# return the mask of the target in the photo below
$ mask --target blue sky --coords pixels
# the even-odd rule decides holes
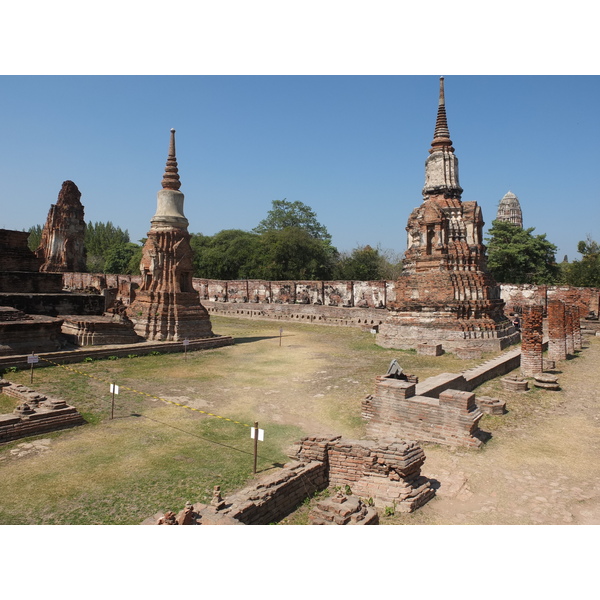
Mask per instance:
[[[167,156],[170,127],[177,129],[177,155],[190,231],[210,235],[227,228],[252,229],[265,217],[273,199],[299,200],[311,206],[331,234],[339,251],[366,244],[404,252],[406,221],[412,209],[421,203],[425,161],[433,135],[438,98],[439,76],[1,76],[0,162],[3,173],[1,227],[16,230],[43,223],[64,179],[72,179],[80,188],[87,221],[110,221],[128,230],[134,242],[147,234]],[[450,132],[458,158],[463,200],[475,200],[481,205],[487,229],[495,215],[500,198],[510,189],[520,198],[526,227],[533,227],[558,246],[557,258],[577,259],[576,244],[588,234],[600,241],[600,193],[596,184],[600,154],[600,113],[597,109],[600,87],[599,76],[445,76],[446,102]]]

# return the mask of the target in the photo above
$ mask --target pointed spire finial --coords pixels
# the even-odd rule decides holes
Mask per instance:
[[[179,177],[175,150],[175,129],[171,129],[169,152],[166,164],[165,172],[162,181],[162,189],[180,190],[181,184]]]
[[[435,128],[431,152],[442,147],[446,147],[451,148],[452,144],[448,126],[445,105],[444,82],[444,78],[443,75],[440,79],[440,89],[439,94],[438,109]]]

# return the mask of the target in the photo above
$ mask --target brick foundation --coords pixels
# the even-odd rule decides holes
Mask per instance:
[[[0,443],[4,443],[25,437],[33,436],[84,424],[85,420],[74,407],[68,405],[63,401],[42,395],[22,385],[14,384],[0,378],[0,393],[16,398],[23,403],[11,414],[0,415]]]
[[[381,439],[395,438],[419,440],[456,446],[463,446],[479,448],[483,443],[478,424],[483,414],[475,402],[475,396],[472,392],[449,389],[440,392],[438,398],[415,395],[415,385],[409,383],[380,376],[376,378],[376,392],[363,400],[362,415],[367,421],[367,435],[372,438]]]

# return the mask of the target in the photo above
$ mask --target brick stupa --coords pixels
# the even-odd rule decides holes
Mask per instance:
[[[86,254],[84,244],[85,227],[84,216],[84,208],[80,201],[81,193],[73,181],[67,180],[62,185],[56,204],[51,205],[46,222],[43,229],[40,244],[35,253],[42,262],[40,272],[86,272]]]
[[[408,241],[403,263],[403,271],[396,283],[396,300],[388,303],[389,315],[380,328],[377,340],[379,346],[402,349],[416,348],[419,343],[441,344],[444,349],[452,351],[457,348],[477,346],[485,350],[499,350],[519,340],[518,335],[503,313],[504,302],[500,298],[500,288],[487,271],[485,249],[482,240],[483,219],[481,209],[475,201],[462,202],[458,174],[458,160],[454,153],[448,127],[445,106],[444,81],[441,77],[438,110],[434,136],[425,165],[425,185],[423,189],[423,203],[410,214],[407,227]]]
[[[192,259],[192,250],[189,243],[188,222],[183,213],[184,194],[178,190],[181,186],[175,153],[175,130],[172,128],[168,157],[161,190],[157,193],[157,210],[151,221],[151,228],[144,246],[140,267],[142,282],[134,300],[127,310],[127,314],[133,323],[136,333],[144,339],[162,341],[177,341],[213,337],[208,311],[200,303],[199,293],[194,290],[192,283],[193,268]]]

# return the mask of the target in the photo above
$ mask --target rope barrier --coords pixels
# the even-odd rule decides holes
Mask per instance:
[[[205,411],[183,404],[144,392],[125,386],[120,386],[120,388],[124,389],[143,396],[181,407],[229,422],[247,427],[253,427],[251,425]],[[39,359],[64,369],[87,377],[109,385],[115,383],[101,378],[55,362],[40,356]]]

